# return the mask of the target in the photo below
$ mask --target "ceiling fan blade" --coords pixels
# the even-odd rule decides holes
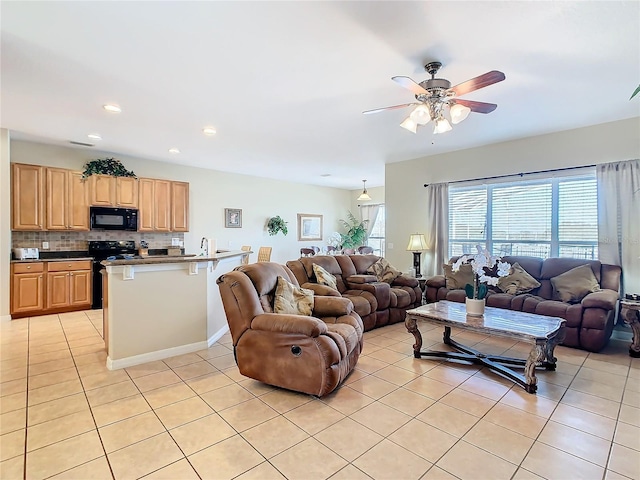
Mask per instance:
[[[416,95],[425,94],[429,94],[426,90],[409,77],[403,76],[396,76],[391,79],[403,87],[411,91]]]
[[[407,103],[409,104],[404,104],[386,107],[371,110],[365,111],[364,110],[363,114],[370,114],[377,113],[382,111],[399,109],[404,108],[415,105],[417,105],[417,103]]]
[[[499,82],[505,80],[505,74],[499,71],[491,71],[484,74],[466,81],[450,88],[457,96],[461,96],[473,91],[486,87]]]
[[[481,102],[462,99],[455,98],[455,103],[463,105],[471,109],[472,112],[487,114],[493,112],[497,108],[496,104]]]

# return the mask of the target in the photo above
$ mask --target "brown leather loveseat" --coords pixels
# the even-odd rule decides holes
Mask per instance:
[[[595,352],[600,351],[608,342],[612,332],[619,293],[621,270],[619,266],[609,265],[596,261],[566,258],[551,258],[545,259],[522,256],[506,256],[501,259],[513,265],[517,263],[530,275],[539,282],[540,286],[526,293],[514,295],[490,289],[486,302],[486,306],[515,310],[543,315],[559,317],[566,320],[566,335],[563,345],[579,348]],[[586,294],[580,301],[573,303],[554,300],[554,291],[552,281],[555,277],[585,264],[590,266],[601,290]],[[463,289],[447,289],[445,276],[439,275],[426,280],[426,297],[428,303],[444,300],[464,302],[466,295]],[[458,258],[454,257],[450,263]]]
[[[341,296],[352,301],[356,312],[361,316],[365,331],[385,325],[404,321],[406,310],[419,306],[422,302],[422,293],[417,279],[401,275],[393,280],[391,284],[379,282],[375,276],[367,273],[367,270],[382,258],[375,255],[318,255],[311,257],[303,257],[297,260],[290,261],[286,264],[291,270],[302,287],[312,289],[316,295],[333,296]],[[337,290],[317,283],[312,264],[317,264],[336,277]]]
[[[262,262],[241,266],[217,279],[233,342],[235,359],[241,374],[268,384],[323,397],[339,386],[355,366],[363,347],[363,324],[349,300],[341,298],[313,297],[311,316],[286,313],[274,313],[275,296],[279,277],[298,287],[296,279],[287,267],[272,262]]]

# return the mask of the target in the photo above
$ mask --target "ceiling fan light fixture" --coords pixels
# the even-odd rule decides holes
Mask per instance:
[[[410,117],[416,124],[421,125],[426,125],[431,119],[430,112],[428,106],[422,103],[420,104],[411,112]]]
[[[459,123],[466,119],[471,111],[469,107],[456,103],[450,107],[451,123],[455,124],[454,125]]]
[[[441,117],[436,121],[433,133],[435,134],[444,133],[452,130],[452,126],[451,125],[447,119],[443,117]]]
[[[363,180],[363,190],[362,192],[357,199],[359,201],[368,201],[372,200],[367,191],[366,186],[366,181],[368,180]]]
[[[415,134],[417,130],[417,124],[409,115],[400,125],[401,127]]]

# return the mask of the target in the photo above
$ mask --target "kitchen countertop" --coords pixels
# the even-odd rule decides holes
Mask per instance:
[[[214,261],[248,254],[253,252],[238,250],[233,250],[231,251],[217,252],[216,254],[207,256],[196,256],[196,254],[175,256],[162,255],[154,256],[148,256],[141,258],[110,260],[105,260],[101,262],[102,265],[109,266],[136,265],[162,264],[167,263],[180,263],[197,262]]]
[[[9,261],[12,263],[22,263],[45,262],[54,262],[77,261],[93,261],[93,257],[67,257],[63,258],[44,258],[36,259],[14,260]]]

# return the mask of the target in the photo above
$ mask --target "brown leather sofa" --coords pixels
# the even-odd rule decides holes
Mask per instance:
[[[314,395],[322,396],[331,392],[343,381],[356,365],[363,346],[363,324],[358,314],[353,311],[353,305],[347,298],[315,297],[312,316],[273,313],[274,298],[278,275],[298,287],[296,278],[287,267],[272,262],[262,262],[238,267],[217,279],[233,342],[235,359],[241,374],[268,384]]]
[[[327,296],[341,296],[352,301],[355,310],[363,320],[365,331],[385,325],[404,321],[406,310],[419,306],[422,302],[422,293],[417,279],[405,276],[399,276],[390,284],[378,281],[375,276],[366,273],[367,269],[382,257],[372,255],[317,255],[312,257],[306,257],[287,262],[289,267],[302,287],[314,290],[316,295]],[[337,291],[325,285],[318,285],[312,268],[314,263],[322,267],[337,278]]]
[[[502,308],[562,318],[566,320],[566,335],[563,345],[596,352],[605,347],[612,333],[619,294],[621,271],[619,266],[601,264],[601,262],[567,258],[551,258],[545,259],[522,256],[506,256],[501,259],[512,264],[517,263],[541,284],[538,288],[520,295],[511,295],[490,289],[486,302],[486,306]],[[587,294],[579,303],[572,304],[553,300],[553,289],[550,279],[581,265],[589,264],[602,290]],[[466,297],[464,289],[450,290],[446,288],[445,277],[440,275],[427,279],[426,284],[426,297],[428,303],[444,300],[464,302]],[[454,257],[451,261],[455,261],[458,257]]]

